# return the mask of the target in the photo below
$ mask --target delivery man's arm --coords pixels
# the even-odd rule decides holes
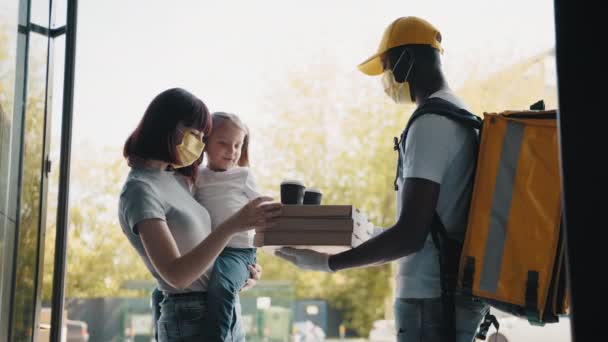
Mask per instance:
[[[435,214],[443,176],[457,153],[463,146],[465,139],[458,123],[438,115],[428,115],[418,119],[409,131],[402,160],[404,182],[402,183],[400,216],[394,226],[353,249],[334,255],[329,255],[309,250],[295,250],[291,248],[284,248],[277,251],[276,255],[292,262],[303,269],[329,272],[345,269],[379,264],[391,261],[416,252],[423,248]]]
[[[289,261],[302,269],[329,272],[350,268],[361,267],[380,264],[394,260],[418,251],[423,247],[434,215],[439,193],[440,185],[432,181],[419,178],[406,178],[402,195],[402,206],[399,218],[395,225],[353,249],[334,255],[304,249],[282,248],[276,251],[274,254]]]
[[[345,269],[385,263],[419,251],[423,246],[428,235],[435,212],[439,193],[440,185],[429,180],[417,178],[406,178],[402,195],[402,206],[398,220],[395,225],[373,238],[352,249],[329,257],[329,268],[334,271]]]

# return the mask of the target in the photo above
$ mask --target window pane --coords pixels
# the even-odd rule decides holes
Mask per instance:
[[[67,9],[67,0],[54,0],[53,2],[54,10],[53,9],[54,13],[53,12],[54,17],[52,22],[51,23],[51,27],[54,28],[60,27],[66,25]],[[56,87],[53,89],[57,89]]]
[[[12,209],[14,205],[9,205],[11,157],[11,130],[14,129],[13,119],[15,92],[15,80],[20,78],[17,74],[17,29],[20,0],[0,0],[0,340],[7,340],[7,336],[10,306],[10,289],[13,259],[16,215]],[[15,159],[19,157],[13,154],[11,158]]]
[[[128,168],[121,154],[123,142],[137,125],[148,103],[161,91],[178,84],[198,95],[212,109],[237,113],[251,130],[249,158],[260,192],[279,198],[279,180],[294,177],[323,191],[323,204],[352,204],[364,211],[375,225],[387,228],[395,223],[396,197],[393,188],[397,155],[393,149],[393,137],[400,134],[415,106],[395,105],[384,93],[379,78],[370,78],[358,72],[356,66],[376,51],[384,28],[398,16],[416,12],[436,24],[442,33],[445,52],[441,57],[445,77],[454,92],[476,113],[526,108],[542,97],[549,108],[556,108],[555,62],[552,1],[516,0],[502,3],[477,0],[465,4],[436,1],[410,2],[387,0],[383,8],[368,2],[310,0],[299,6],[269,0],[253,3],[217,2],[212,6],[195,2],[167,5],[145,1],[109,1],[80,3],[75,102],[70,214],[75,219],[70,232],[66,287],[69,318],[88,322],[91,339],[119,339],[143,327],[151,331],[150,321],[141,318],[149,301],[148,272],[123,235],[115,217],[120,188]],[[305,330],[307,320],[324,330],[327,336],[389,336],[394,326],[393,306],[397,268],[387,265],[328,275],[301,271],[261,249],[257,258],[264,268],[264,278],[255,288],[242,294],[243,321],[250,340],[277,334]],[[527,329],[521,320],[513,320],[512,330],[507,323],[500,328],[510,341],[540,340],[555,327],[567,327],[568,321],[537,330]],[[121,312],[121,320],[107,313],[112,307],[137,307],[142,311]],[[341,319],[330,319],[332,309],[340,310]],[[529,338],[518,339],[513,336],[520,331]],[[144,5],[147,15],[136,15]],[[107,29],[108,18],[112,17],[112,30]]]
[[[49,0],[30,0],[30,22],[49,29]]]
[[[49,180],[46,205],[47,209],[45,238],[43,283],[42,298],[42,308],[51,308],[53,280],[55,250],[56,228],[56,219],[58,202],[60,153],[63,88],[63,80],[65,40],[65,35],[62,36],[55,38],[53,52],[54,55],[52,68],[54,68],[53,77],[53,101],[51,111],[51,130],[49,159],[52,164]]]
[[[38,273],[39,245],[41,217],[40,206],[43,145],[44,140],[46,72],[48,38],[38,34],[30,34],[27,86],[27,98],[24,125],[22,159],[22,180],[20,192],[21,196],[18,225],[19,227],[18,248],[15,289],[15,305],[13,309],[13,339],[18,340],[24,340],[31,337],[35,306],[35,295],[37,287]]]

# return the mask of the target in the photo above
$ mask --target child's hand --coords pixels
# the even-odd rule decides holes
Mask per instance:
[[[242,287],[240,291],[245,291],[251,288],[256,285],[257,281],[261,278],[262,271],[262,267],[258,264],[253,264],[255,265],[249,265],[250,274],[250,278],[246,281],[245,285]]]

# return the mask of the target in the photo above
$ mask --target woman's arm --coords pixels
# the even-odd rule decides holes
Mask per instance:
[[[191,250],[183,255],[180,255],[177,245],[165,221],[157,219],[149,219],[139,222],[137,226],[142,242],[148,256],[156,270],[165,281],[177,289],[183,289],[187,287],[209,268],[224,248],[233,234],[256,227],[269,227],[274,224],[273,218],[281,215],[281,203],[263,203],[272,199],[267,197],[261,197],[252,201],[210,233],[206,238]]]

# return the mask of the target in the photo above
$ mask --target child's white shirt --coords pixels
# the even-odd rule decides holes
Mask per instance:
[[[245,167],[236,167],[225,171],[217,172],[212,170],[207,167],[203,167],[199,169],[196,183],[193,190],[195,199],[208,211],[211,217],[211,221],[212,229],[214,229],[252,200],[260,196],[258,192],[252,175],[249,169]],[[254,229],[235,234],[229,242],[227,246],[237,248],[253,248],[253,243]]]

